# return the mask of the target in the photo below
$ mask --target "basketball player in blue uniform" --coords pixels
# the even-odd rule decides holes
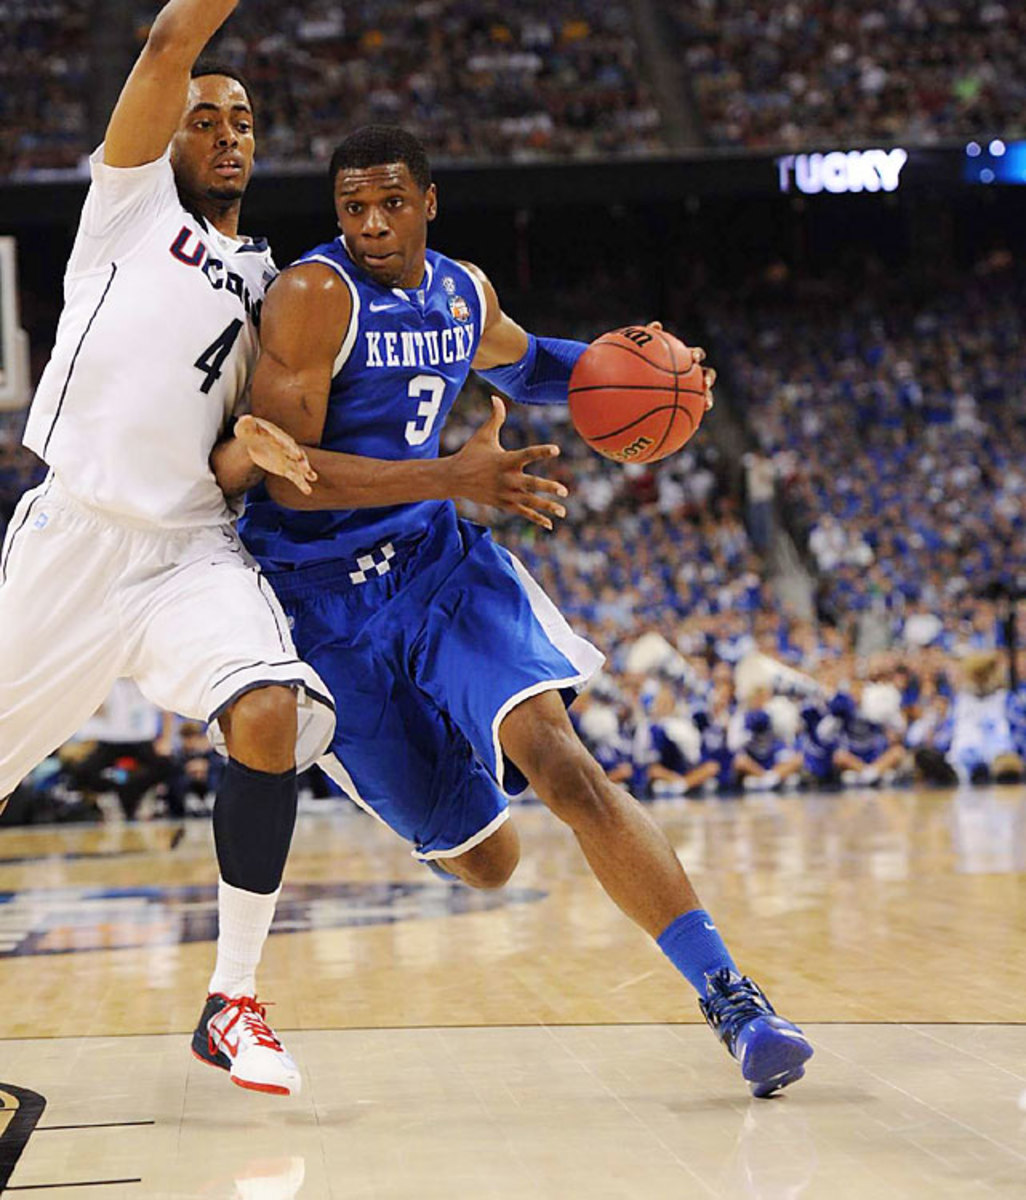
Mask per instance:
[[[399,128],[371,127],[346,138],[332,158],[331,178],[342,237],[314,249],[283,274],[268,294],[252,398],[254,412],[281,425],[305,447],[318,478],[309,496],[269,478],[247,507],[242,532],[287,611],[297,647],[340,700],[336,737],[323,765],[351,797],[412,843],[416,858],[477,888],[499,888],[510,878],[520,855],[507,797],[531,786],[549,808],[572,828],[595,875],[618,906],[650,935],[698,991],[702,1010],[759,1097],[800,1079],[812,1049],[798,1028],[778,1016],[757,986],[740,974],[665,836],[633,798],[610,781],[572,729],[566,707],[600,667],[603,655],[574,632],[524,567],[482,528],[459,519],[451,500],[468,493],[466,453],[439,459],[439,433],[472,367],[516,402],[566,404],[569,375],[584,345],[530,336],[502,312],[494,288],[480,270],[427,249],[428,228],[438,200],[422,145]],[[497,499],[541,525],[564,515],[559,485],[522,473],[513,488],[497,486]],[[504,409],[497,399],[492,417],[467,447],[497,446]]]

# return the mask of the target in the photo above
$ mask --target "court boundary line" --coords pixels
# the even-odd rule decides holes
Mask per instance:
[[[117,1121],[90,1123],[57,1125],[51,1126],[37,1126],[35,1132],[79,1130],[88,1129],[111,1128],[146,1127],[157,1125],[155,1119],[118,1122]]]
[[[8,1185],[3,1191],[8,1192],[38,1190],[53,1190],[65,1188],[107,1186],[131,1184],[141,1184],[144,1180],[140,1177],[132,1178],[69,1182],[27,1185]]]

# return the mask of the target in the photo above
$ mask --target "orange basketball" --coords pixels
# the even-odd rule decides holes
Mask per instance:
[[[666,332],[642,327],[629,327],[604,334],[589,346],[574,368],[569,385],[569,406],[573,424],[584,441],[600,454],[619,462],[654,462],[677,452],[696,432],[705,412],[706,396],[701,364],[693,364],[691,353],[683,343]]]

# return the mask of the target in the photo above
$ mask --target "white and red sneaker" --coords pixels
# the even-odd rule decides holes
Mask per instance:
[[[296,1064],[266,1021],[266,1009],[253,997],[230,997],[217,993],[209,995],[192,1040],[192,1053],[201,1061],[229,1072],[232,1082],[243,1088],[278,1095],[298,1095],[301,1090],[301,1076]]]

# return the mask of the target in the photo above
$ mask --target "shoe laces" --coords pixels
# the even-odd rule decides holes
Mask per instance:
[[[258,1003],[256,997],[244,996],[228,998],[225,1005],[217,1015],[219,1017],[232,1010],[225,1024],[219,1030],[221,1038],[226,1038],[237,1025],[241,1026],[240,1031],[257,1045],[279,1051],[284,1050],[282,1045],[266,1021],[266,1006]],[[216,1050],[212,1034],[207,1034],[212,1052]]]
[[[739,976],[727,968],[723,968],[707,977],[707,997],[699,999],[699,1005],[708,1023],[732,1053],[738,1035],[743,1027],[753,1019],[775,1014],[775,1010],[759,987],[748,977]]]

